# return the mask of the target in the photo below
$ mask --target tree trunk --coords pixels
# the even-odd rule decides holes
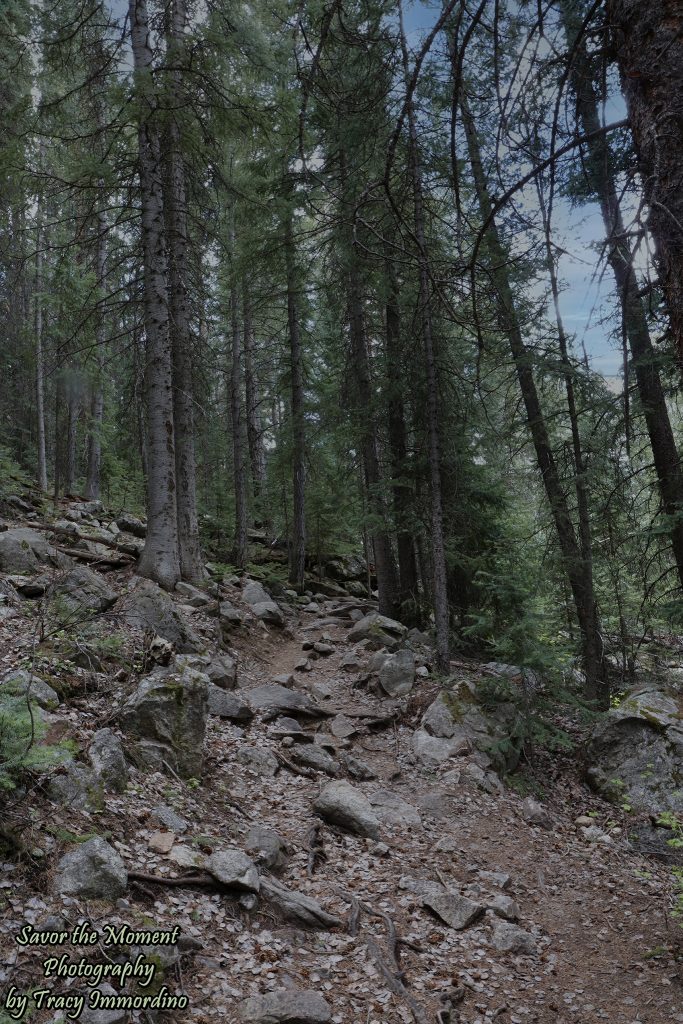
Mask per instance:
[[[648,325],[622,217],[610,148],[605,135],[595,134],[587,144],[590,158],[585,164],[589,181],[599,200],[607,237],[608,259],[614,275],[622,307],[623,326],[630,347],[635,375],[654,460],[664,512],[670,519],[670,538],[679,579],[683,587],[683,474],[657,365],[657,357],[651,341]],[[583,39],[577,43],[577,25],[571,7],[563,0],[561,10],[568,43],[572,53],[571,77],[580,123],[585,134],[596,132],[600,127],[598,98],[594,86],[590,61]],[[643,14],[657,12],[658,5],[644,5]]]
[[[683,366],[683,105],[683,9],[680,0],[659,0],[649,3],[644,0],[608,0],[607,10],[613,45],[619,68],[649,211],[648,226],[654,240],[660,281],[667,303],[675,348]]]
[[[165,156],[166,172],[164,201],[168,257],[169,328],[172,354],[176,495],[180,570],[182,578],[192,583],[201,582],[205,574],[200,544],[196,498],[196,474],[192,361],[192,342],[188,290],[189,272],[186,185],[186,174],[177,119],[171,110]],[[169,63],[172,67],[170,93],[174,111],[180,111],[187,102],[183,94],[181,61],[187,20],[185,0],[173,0],[170,8],[167,34]]]
[[[436,640],[436,667],[445,674],[450,671],[449,615],[447,588],[447,575],[443,521],[440,440],[439,387],[439,375],[434,341],[429,276],[429,259],[426,241],[423,189],[416,122],[412,100],[407,99],[407,109],[409,136],[409,171],[412,185],[415,234],[417,244],[420,317],[427,391],[426,410],[427,418],[431,511],[432,587]],[[407,83],[409,76],[408,55],[402,7],[399,7],[404,76]]]
[[[234,283],[231,288],[230,300],[231,312],[231,331],[230,414],[232,438],[235,509],[235,527],[233,553],[233,559],[237,568],[245,568],[247,552],[247,522],[246,465],[242,409],[241,384],[241,327],[239,317],[239,298],[237,288]]]
[[[245,278],[242,283],[243,309],[243,341],[246,419],[247,440],[254,498],[257,506],[265,485],[265,457],[259,408],[260,402],[257,384],[254,373],[254,334],[252,308],[248,283]]]
[[[141,200],[141,230],[143,251],[144,311],[146,342],[145,388],[148,438],[147,536],[137,572],[171,591],[180,578],[175,468],[175,445],[171,345],[169,333],[167,278],[167,257],[165,241],[160,135],[157,120],[157,103],[152,81],[152,52],[148,28],[146,0],[128,0],[136,96],[139,108],[138,158]]]
[[[43,299],[42,295],[43,283],[43,255],[44,233],[42,229],[42,218],[39,204],[37,215],[36,252],[35,263],[35,340],[36,374],[35,382],[36,392],[38,486],[42,492],[47,491],[48,484],[47,475],[46,440],[44,391],[43,319]]]
[[[103,351],[106,340],[106,326],[103,312],[100,308],[97,315],[95,366],[95,378],[93,382],[87,443],[87,469],[85,495],[88,499],[100,499],[101,447],[101,435],[104,411],[103,372]],[[106,238],[107,226],[104,212],[99,212],[97,219],[96,268],[96,282],[99,301],[102,302],[104,296],[106,268]]]
[[[539,469],[552,515],[565,568],[571,589],[582,639],[583,658],[586,677],[586,697],[603,708],[609,707],[609,694],[602,648],[600,620],[593,585],[591,563],[584,558],[577,539],[554,456],[533,375],[530,354],[525,346],[507,269],[508,261],[495,221],[491,216],[492,206],[481,158],[479,142],[473,118],[465,101],[461,96],[460,103],[476,195],[482,219],[490,224],[487,234],[490,259],[489,273],[497,293],[498,315],[501,328],[508,339],[522,395]]]
[[[77,393],[79,380],[71,380],[68,385],[67,408],[67,432],[65,474],[65,490],[67,494],[76,494],[77,460],[76,448],[78,419],[80,414],[80,400]]]
[[[299,316],[299,287],[297,276],[293,230],[293,214],[291,209],[287,211],[284,228],[289,346],[290,350],[292,444],[293,498],[293,515],[291,535],[289,580],[295,588],[303,589],[305,571],[306,549],[305,482],[305,465],[306,451],[303,364],[303,354],[300,335]]]

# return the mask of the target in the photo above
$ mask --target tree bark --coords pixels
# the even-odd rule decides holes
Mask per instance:
[[[181,63],[187,17],[185,0],[172,0],[169,13],[167,36],[168,61],[172,68],[170,92],[173,109],[170,113],[165,156],[166,168],[164,201],[168,255],[169,326],[172,356],[176,494],[180,570],[182,578],[192,583],[200,582],[206,576],[200,546],[196,494],[196,473],[192,360],[193,339],[191,330],[188,287],[189,273],[186,172],[177,117],[173,112],[182,110],[187,102],[183,92]]]
[[[135,93],[139,108],[138,159],[141,200],[141,230],[143,251],[144,311],[146,342],[145,388],[148,442],[147,535],[137,573],[153,580],[166,589],[172,590],[180,578],[175,468],[175,444],[171,345],[169,333],[167,257],[164,224],[162,163],[157,104],[152,78],[152,52],[149,34],[146,0],[129,0],[129,16],[133,58]]]
[[[239,316],[239,297],[236,285],[232,284],[230,297],[231,315],[230,410],[233,456],[233,469],[235,508],[235,527],[233,551],[233,559],[237,568],[245,568],[247,552],[247,489],[245,445],[242,410],[241,379],[241,328]]]
[[[255,344],[252,307],[249,287],[246,277],[242,283],[243,313],[243,341],[246,425],[253,493],[257,505],[265,485],[265,456],[260,415],[260,398],[254,371],[254,352]]]
[[[97,316],[95,366],[95,378],[93,382],[87,443],[87,467],[85,495],[88,499],[98,499],[100,495],[101,451],[101,435],[104,411],[103,370],[103,351],[106,340],[106,326],[104,312],[100,309]],[[106,267],[107,227],[105,215],[101,210],[97,216],[96,267],[96,283],[99,302],[103,300],[105,287]]]
[[[613,47],[617,59],[644,187],[644,194],[649,208],[648,227],[654,240],[660,281],[667,303],[675,348],[683,367],[683,9],[680,0],[659,0],[649,3],[644,0],[608,0],[607,9]]]
[[[670,538],[680,584],[683,588],[683,473],[648,326],[621,211],[611,152],[605,135],[595,134],[587,144],[590,159],[585,164],[589,182],[598,198],[607,237],[608,259],[614,275],[622,307],[623,326],[630,348],[637,385],[654,460],[664,512],[670,519]],[[577,23],[571,7],[563,0],[561,8],[565,31],[571,52],[571,80],[576,100],[577,112],[584,133],[596,132],[600,125],[598,98],[595,90],[590,60],[583,40],[577,41]],[[650,12],[660,9],[655,5],[643,5]]]
[[[39,203],[37,214],[36,248],[35,267],[35,340],[36,374],[35,383],[36,393],[38,485],[41,491],[46,492],[48,487],[47,471],[44,384],[43,323],[43,256],[44,232],[42,226],[41,208]]]
[[[603,653],[599,613],[593,586],[591,563],[584,558],[577,539],[554,456],[533,375],[530,353],[525,346],[507,267],[508,261],[495,219],[491,218],[492,207],[475,124],[466,101],[461,95],[460,104],[477,200],[482,220],[490,224],[487,234],[490,258],[489,272],[497,294],[499,323],[508,340],[520,387],[539,469],[550,508],[567,576],[571,589],[581,634],[587,698],[602,708],[609,707],[609,692]]]
[[[306,453],[303,362],[303,353],[300,334],[299,315],[299,287],[296,267],[293,228],[293,214],[291,208],[287,212],[284,225],[288,324],[290,355],[292,440],[293,510],[291,533],[289,580],[295,588],[303,589],[306,557],[305,465]]]

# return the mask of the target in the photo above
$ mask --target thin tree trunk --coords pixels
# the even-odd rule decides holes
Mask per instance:
[[[80,414],[80,401],[78,394],[79,381],[77,379],[69,381],[67,403],[67,435],[65,469],[65,490],[67,494],[76,494],[77,458],[76,448],[78,419]]]
[[[675,348],[683,367],[683,111],[681,105],[683,90],[683,9],[680,0],[608,0],[607,10],[613,45],[619,68],[644,187],[644,195],[649,207],[648,226],[655,243],[660,282],[667,302]]]
[[[607,139],[596,133],[587,144],[590,160],[585,162],[589,181],[599,200],[608,243],[608,259],[614,275],[622,307],[623,326],[630,347],[639,395],[652,450],[664,512],[670,519],[670,537],[680,584],[683,588],[683,473],[657,365],[657,358],[651,339],[621,212],[612,156]],[[572,52],[571,77],[580,122],[585,134],[596,132],[600,127],[598,99],[594,87],[590,60],[583,40],[577,41],[577,26],[572,9],[563,0],[561,10],[568,43]],[[647,4],[643,7],[656,15],[657,5]],[[672,289],[678,287],[672,280]]]
[[[257,384],[254,373],[254,336],[253,319],[249,286],[246,277],[242,283],[243,311],[243,340],[246,425],[253,493],[257,507],[265,485],[265,458],[259,409],[260,402]]]
[[[99,309],[96,332],[95,377],[91,401],[87,443],[87,469],[85,494],[88,499],[98,499],[100,495],[101,448],[101,435],[104,411],[103,370],[103,352],[106,339],[106,327],[103,311]],[[97,219],[96,271],[96,282],[99,301],[102,302],[104,295],[106,270],[107,226],[104,212],[99,212]]]
[[[497,293],[500,326],[508,339],[520,387],[539,468],[550,507],[565,568],[571,589],[582,638],[583,657],[586,676],[586,696],[603,708],[610,704],[602,646],[601,629],[590,564],[584,558],[577,539],[554,456],[533,375],[530,354],[525,346],[507,268],[507,258],[495,221],[491,216],[492,206],[481,158],[479,142],[473,118],[462,96],[460,102],[476,195],[482,219],[490,224],[487,235],[491,265],[489,272]]]
[[[232,439],[235,509],[235,527],[233,553],[233,559],[237,568],[244,568],[247,552],[247,491],[246,464],[242,409],[241,382],[241,327],[239,317],[239,298],[236,285],[233,283],[230,296],[231,320],[230,403],[230,412]]]
[[[429,260],[426,240],[423,189],[416,122],[412,100],[407,99],[407,110],[409,133],[409,169],[412,185],[415,233],[417,243],[420,316],[427,390],[426,409],[427,418],[431,513],[432,586],[436,640],[436,666],[443,674],[450,671],[449,613],[447,590],[447,574],[443,522],[439,409],[439,377],[434,339],[429,277]],[[399,5],[400,25],[404,75],[407,83],[409,76],[408,53],[404,26],[402,5]]]
[[[147,535],[137,572],[153,580],[166,589],[173,589],[180,578],[175,468],[175,444],[171,346],[169,334],[167,279],[167,258],[165,241],[160,137],[157,119],[157,103],[152,84],[152,52],[149,34],[146,0],[128,0],[136,95],[139,105],[139,172],[142,210],[141,227],[144,262],[143,272],[146,345],[145,385],[148,439]]]
[[[289,580],[295,588],[303,589],[305,572],[306,550],[305,477],[306,442],[305,425],[303,359],[299,320],[299,289],[295,259],[295,248],[293,232],[293,215],[291,208],[287,211],[284,227],[289,345],[290,350],[292,449],[293,495],[293,514],[291,535]]]
[[[44,388],[43,322],[43,256],[44,232],[42,228],[41,210],[39,205],[37,215],[37,224],[35,270],[35,316],[36,396],[38,484],[41,491],[46,492],[48,487],[47,470]]]
[[[196,496],[196,472],[192,362],[192,339],[188,291],[189,271],[186,184],[186,175],[177,120],[171,111],[165,157],[166,175],[164,201],[168,255],[169,328],[172,354],[176,497],[180,570],[182,578],[192,583],[200,582],[206,576],[200,547]],[[168,25],[168,46],[169,62],[173,67],[171,75],[171,97],[174,110],[180,111],[187,102],[182,90],[182,71],[180,65],[187,18],[185,0],[172,0]]]

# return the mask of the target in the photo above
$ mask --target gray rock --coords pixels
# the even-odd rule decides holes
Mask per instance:
[[[107,728],[95,732],[88,753],[94,770],[106,790],[116,792],[125,792],[129,774],[122,747],[121,742],[111,729]]]
[[[264,876],[261,880],[261,896],[266,899],[280,911],[285,918],[294,920],[305,924],[309,927],[327,929],[339,926],[342,922],[339,918],[328,913],[315,899],[297,891],[289,889],[274,879]]]
[[[0,533],[0,571],[8,573],[30,574],[36,571],[41,563],[62,568],[72,566],[72,560],[47,542],[45,534],[28,528],[13,528]]]
[[[126,868],[120,856],[104,839],[98,837],[89,840],[64,856],[59,862],[54,882],[54,892],[58,894],[93,899],[105,899],[113,901],[123,896],[126,890],[128,879]]]
[[[415,657],[412,651],[402,650],[388,656],[379,670],[379,681],[382,688],[389,696],[396,697],[405,695],[411,691],[415,680]]]
[[[273,830],[256,824],[250,829],[245,841],[245,849],[254,859],[258,866],[262,866],[272,871],[276,871],[285,867],[287,862],[287,847],[281,836]]]
[[[170,806],[163,804],[155,806],[152,810],[150,816],[150,822],[158,824],[178,835],[180,835],[187,831],[188,826],[188,822]]]
[[[136,537],[145,539],[147,530],[146,526],[140,519],[129,513],[122,513],[116,520],[116,524],[120,530],[131,534]]]
[[[182,596],[184,603],[194,608],[201,608],[211,603],[211,599],[207,593],[183,581],[176,583],[175,591]]]
[[[248,581],[245,585],[242,591],[242,598],[245,603],[251,606],[254,606],[272,601],[272,597],[258,581]]]
[[[229,633],[233,629],[241,626],[243,619],[242,613],[230,602],[226,600],[220,602],[218,611],[220,627],[224,635]]]
[[[241,1020],[246,1024],[327,1024],[331,1019],[331,1008],[322,995],[316,992],[308,990],[282,989],[264,994],[253,996],[240,1004],[238,1011]]]
[[[234,693],[226,691],[210,683],[208,690],[208,712],[219,717],[242,723],[248,723],[253,719],[254,713],[250,706]]]
[[[258,747],[250,747],[248,746],[239,748],[238,756],[239,760],[258,773],[267,777],[274,777],[280,767],[278,760],[272,752],[266,748]]]
[[[359,835],[375,839],[379,837],[380,824],[369,801],[362,792],[344,781],[334,781],[325,786],[313,805],[315,811],[327,821],[347,829]]]
[[[52,775],[48,782],[47,788],[50,799],[69,808],[95,810],[102,810],[104,799],[102,782],[94,772],[82,765],[70,762],[61,768],[59,772]]]
[[[377,778],[377,774],[373,768],[364,761],[347,752],[343,751],[339,756],[340,762],[347,771],[351,777],[359,781],[369,781]]]
[[[451,738],[443,738],[432,736],[423,729],[417,729],[413,736],[413,750],[416,756],[426,767],[433,768],[452,757],[466,753],[470,748],[469,741],[463,735],[455,736]]]
[[[251,707],[256,711],[264,711],[296,716],[318,717],[325,713],[307,695],[276,684],[263,684],[248,691],[246,695]]]
[[[313,745],[295,747],[291,752],[291,760],[298,765],[322,772],[332,777],[338,776],[338,766],[333,757],[319,746]]]
[[[500,952],[527,955],[533,955],[537,949],[536,939],[533,935],[514,924],[496,917],[492,924],[492,945]]]
[[[154,632],[164,639],[174,644],[178,651],[191,653],[201,649],[203,643],[177,609],[170,596],[153,582],[145,579],[138,579],[133,589],[120,600],[117,610],[123,621],[129,625]]]
[[[462,930],[466,928],[481,916],[484,912],[483,906],[463,896],[450,892],[441,886],[440,889],[423,895],[423,904],[436,913],[441,920],[456,930]]]
[[[332,719],[329,726],[331,734],[338,739],[346,739],[356,734],[358,730],[356,723],[344,715],[341,714]]]
[[[459,730],[451,711],[448,707],[443,693],[429,707],[422,718],[422,726],[430,735],[441,738],[452,738]]]
[[[248,856],[238,849],[230,849],[213,853],[206,863],[206,868],[219,882],[228,887],[251,892],[258,893],[260,886],[259,874],[255,864]]]
[[[204,674],[184,665],[176,672],[173,666],[166,668],[160,666],[141,680],[137,690],[128,700],[119,714],[120,726],[132,737],[162,745],[172,752],[175,770],[183,777],[201,777],[209,682]]]
[[[522,803],[521,808],[521,815],[526,822],[532,825],[548,830],[552,829],[553,823],[551,816],[545,808],[537,801],[530,797],[526,797]]]
[[[325,566],[325,570],[326,574],[334,579],[344,582],[355,580],[364,580],[367,576],[367,564],[364,558],[358,555],[348,555],[334,558],[327,562]]]
[[[604,715],[593,731],[585,750],[588,782],[604,797],[618,804],[628,803],[633,809],[655,815],[667,811],[680,814],[683,810],[683,703],[679,693],[640,688],[625,697],[620,706]]]
[[[509,921],[517,921],[520,916],[520,910],[518,904],[510,897],[503,894],[497,894],[489,899],[486,903],[487,909],[489,909],[497,916]]]
[[[89,613],[98,613],[108,610],[116,601],[119,595],[107,585],[101,575],[83,566],[77,566],[64,577],[56,581],[53,587],[53,592],[57,597],[58,602],[66,608],[70,615],[77,616]]]
[[[376,612],[370,612],[354,625],[348,635],[348,639],[352,642],[367,640],[384,645],[393,645],[404,638],[407,633],[407,628],[402,624]]]
[[[154,740],[142,739],[134,742],[128,749],[129,755],[134,764],[141,769],[168,774],[169,772],[177,774],[178,767],[176,755],[173,749],[166,744]]]
[[[29,700],[45,710],[52,710],[58,706],[60,702],[59,696],[55,690],[39,677],[26,670],[16,670],[5,676],[0,685],[0,689],[4,692],[8,692],[17,696],[29,695]]]
[[[252,605],[252,611],[255,616],[265,623],[280,626],[284,625],[285,620],[284,615],[277,603],[271,600],[268,600]]]
[[[234,690],[237,685],[237,667],[238,661],[236,656],[230,653],[217,655],[212,658],[204,670],[212,683],[222,689],[227,690]]]
[[[475,784],[478,788],[487,793],[492,794],[504,792],[504,786],[498,776],[493,772],[487,771],[478,764],[473,762],[470,762],[464,766],[463,771],[464,776]]]
[[[404,800],[397,794],[389,790],[379,790],[369,796],[369,801],[378,817],[384,824],[410,827],[421,826],[422,822],[421,816],[415,807]]]

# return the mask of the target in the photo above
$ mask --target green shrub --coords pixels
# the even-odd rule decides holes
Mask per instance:
[[[40,710],[33,704],[29,705],[25,695],[16,695],[0,692],[0,790],[11,790],[15,788],[22,774],[30,770],[40,770],[60,760],[63,751],[60,747],[39,744],[45,733],[45,726],[40,716]]]

